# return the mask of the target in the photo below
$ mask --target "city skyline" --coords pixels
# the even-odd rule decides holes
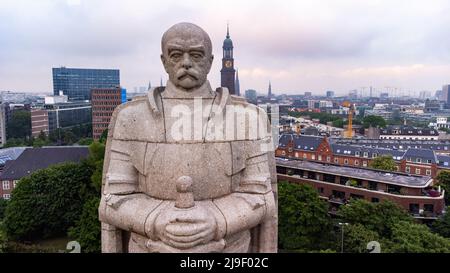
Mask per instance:
[[[424,1],[372,1],[368,4],[357,1],[284,1],[280,3],[273,1],[229,1],[222,3],[165,1],[161,4],[138,1],[124,2],[71,0],[15,1],[0,1],[0,37],[4,40],[0,44],[0,90],[35,92],[52,92],[51,68],[63,66],[67,67],[120,69],[122,86],[130,90],[138,86],[146,86],[149,81],[156,83],[167,77],[159,58],[160,50],[160,38],[164,30],[180,21],[192,22],[204,28],[211,36],[215,58],[210,76],[212,86],[220,86],[221,46],[226,34],[226,23],[230,21],[230,34],[234,44],[235,67],[239,70],[241,90],[254,89],[263,94],[267,92],[268,80],[272,82],[274,94],[291,94],[311,91],[316,95],[322,95],[328,90],[334,90],[337,96],[347,94],[349,90],[372,86],[379,88],[394,87],[409,90],[416,96],[424,89],[433,93],[449,82],[450,39],[446,35],[450,29],[450,19],[445,16],[450,9],[450,3],[439,0],[428,3]]]

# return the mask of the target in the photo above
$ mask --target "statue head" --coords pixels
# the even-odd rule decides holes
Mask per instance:
[[[187,23],[178,23],[167,30],[163,35],[161,42],[161,48],[162,50],[161,59],[165,69],[169,76],[169,80],[177,87],[186,91],[191,91],[196,89],[203,85],[207,79],[207,75],[210,71],[213,59],[212,50],[212,44],[209,35],[201,28],[195,24]]]

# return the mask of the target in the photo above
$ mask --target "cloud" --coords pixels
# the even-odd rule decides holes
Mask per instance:
[[[322,91],[329,89],[344,93],[359,86],[397,84],[413,90],[428,89],[432,91],[448,81],[448,69],[446,65],[450,60],[450,16],[450,2],[443,0],[425,1],[383,0],[365,1],[351,0],[297,1],[231,0],[220,2],[192,0],[180,1],[171,0],[159,1],[131,0],[127,1],[109,0],[0,0],[0,90],[7,89],[21,91],[52,92],[51,67],[62,65],[66,66],[119,68],[121,72],[121,83],[128,88],[147,85],[150,79],[155,85],[165,74],[159,59],[161,34],[170,26],[181,21],[190,21],[202,26],[210,35],[213,41],[215,60],[210,77],[213,86],[220,83],[221,46],[225,35],[225,24],[229,19],[231,34],[235,47],[235,62],[239,70],[241,89],[252,88],[265,92],[270,79],[276,92]]]

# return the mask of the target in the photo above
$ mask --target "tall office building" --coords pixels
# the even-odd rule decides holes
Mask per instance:
[[[257,94],[256,90],[250,89],[249,89],[245,91],[245,98],[246,98],[248,102],[255,103],[257,102]]]
[[[114,88],[98,88],[92,89],[92,122],[93,138],[96,140],[100,139],[102,134],[108,127],[113,113],[116,107],[121,104],[127,101],[126,93],[126,89],[118,87]]]
[[[326,91],[326,97],[329,98],[333,98],[334,96],[334,91]]]
[[[63,94],[68,96],[69,100],[91,100],[91,89],[96,88],[109,88],[121,85],[120,84],[120,74],[118,69],[93,69],[71,68],[61,67],[59,68],[53,68],[53,83],[54,95],[59,95],[61,90]]]

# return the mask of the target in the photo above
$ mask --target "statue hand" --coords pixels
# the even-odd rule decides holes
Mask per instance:
[[[173,207],[161,213],[155,220],[155,231],[158,238],[165,243],[170,246],[181,249],[191,248],[198,245],[207,243],[213,239],[215,235],[217,227],[215,218],[208,210],[201,206],[198,205],[188,209],[180,209]]]

